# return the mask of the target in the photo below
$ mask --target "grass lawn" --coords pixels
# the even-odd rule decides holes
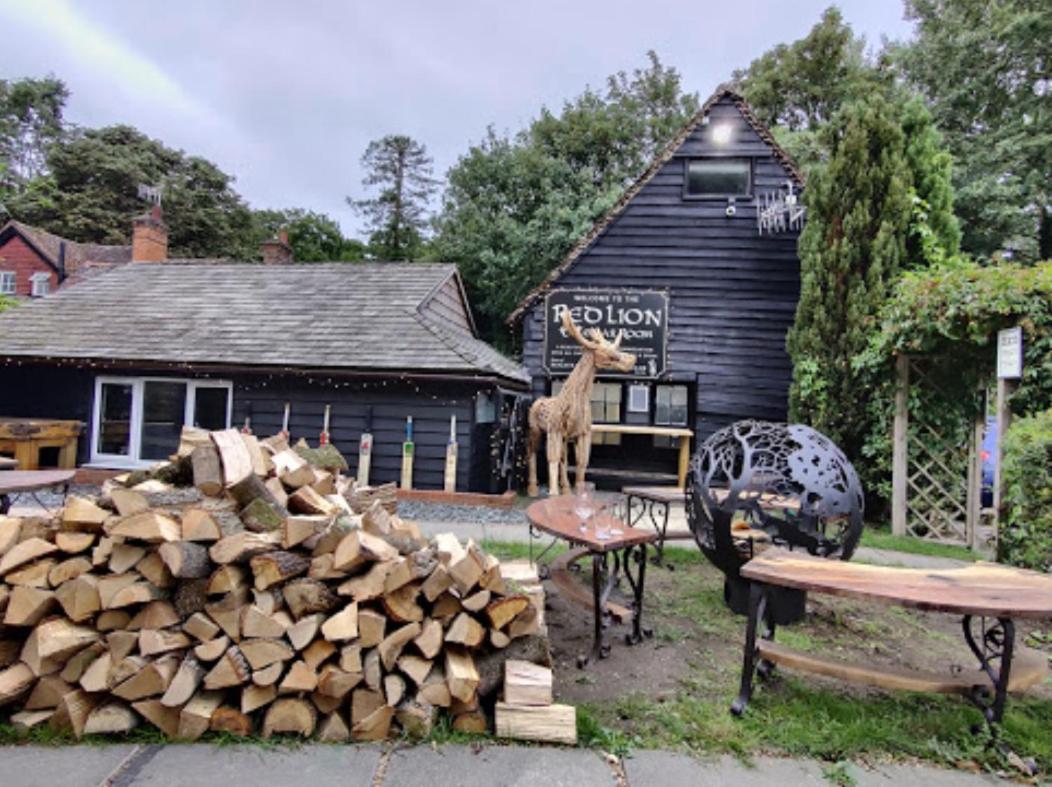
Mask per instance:
[[[909,536],[897,536],[892,534],[889,529],[866,526],[861,539],[861,546],[913,554],[936,557],[943,557],[972,562],[989,558],[977,552],[962,546],[940,543]]]

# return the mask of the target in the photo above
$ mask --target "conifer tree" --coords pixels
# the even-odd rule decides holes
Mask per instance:
[[[837,442],[851,457],[857,457],[866,429],[865,395],[852,363],[867,344],[878,314],[895,280],[907,263],[907,245],[912,213],[911,189],[913,181],[906,154],[906,141],[896,108],[879,94],[843,108],[823,130],[824,144],[831,154],[827,162],[813,169],[804,194],[809,219],[800,237],[801,293],[794,325],[786,343],[794,364],[794,378],[790,393],[792,419],[811,424]]]

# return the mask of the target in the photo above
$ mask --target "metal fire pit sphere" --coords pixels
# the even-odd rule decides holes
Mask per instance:
[[[856,473],[840,449],[826,437],[808,426],[747,420],[739,421],[714,433],[698,449],[691,461],[686,500],[688,523],[702,551],[728,577],[727,599],[737,611],[741,604],[739,570],[763,540],[789,549],[803,549],[813,555],[849,559],[857,546],[863,527],[863,495]]]

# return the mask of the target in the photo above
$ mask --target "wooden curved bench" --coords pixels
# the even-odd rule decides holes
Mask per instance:
[[[576,578],[571,570],[573,565],[590,554],[588,550],[581,548],[567,551],[555,558],[550,565],[550,579],[563,597],[586,610],[592,611],[594,607],[592,591]],[[620,624],[632,618],[632,611],[628,608],[607,600],[605,611]]]

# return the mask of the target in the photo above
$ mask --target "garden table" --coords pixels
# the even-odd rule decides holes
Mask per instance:
[[[628,520],[634,528],[646,514],[657,536],[654,561],[657,565],[662,565],[665,540],[670,539],[693,539],[693,534],[689,532],[667,534],[670,506],[675,503],[683,503],[686,497],[683,486],[627,486],[622,488],[622,494],[626,495]]]
[[[64,497],[68,493],[69,487],[75,475],[75,470],[14,470],[0,473],[0,515],[6,515],[10,509],[13,495],[29,494],[39,504],[47,510],[37,496],[37,492],[54,487],[61,487]]]
[[[751,696],[754,671],[763,676],[776,664],[880,688],[928,692],[962,694],[976,705],[991,728],[1001,722],[1008,692],[1021,691],[1043,680],[1049,669],[1045,654],[1015,646],[1014,619],[1052,619],[1052,575],[984,562],[948,569],[918,569],[869,565],[815,557],[773,548],[743,566],[740,575],[751,582],[748,619],[740,693],[731,710],[741,715]],[[775,627],[766,610],[769,588],[785,587],[961,616],[964,639],[979,664],[979,669],[942,672],[896,669],[867,664],[850,664],[791,649],[774,642]],[[757,637],[761,623],[766,629]]]
[[[526,514],[530,527],[531,542],[536,530],[588,551],[592,561],[592,596],[594,623],[594,639],[590,655],[578,657],[578,666],[583,667],[592,660],[605,658],[609,653],[610,646],[606,643],[604,635],[607,612],[607,601],[622,572],[632,589],[632,632],[626,636],[626,645],[636,644],[651,633],[642,627],[642,609],[648,545],[658,539],[655,533],[632,527],[605,510],[601,510],[594,515],[585,531],[580,530],[581,521],[573,510],[573,495],[563,495],[533,502],[527,509]],[[617,529],[620,533],[602,539],[599,535],[604,528]]]

